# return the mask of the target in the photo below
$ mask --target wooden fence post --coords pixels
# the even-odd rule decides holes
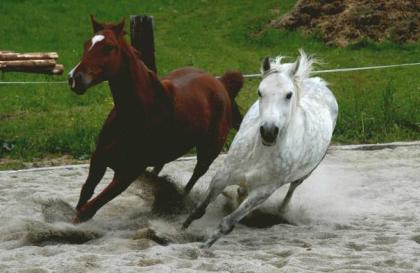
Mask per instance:
[[[150,69],[156,73],[157,71],[155,60],[154,35],[154,19],[152,16],[142,15],[134,15],[130,17],[130,29],[131,45],[135,48],[141,53],[144,64]]]

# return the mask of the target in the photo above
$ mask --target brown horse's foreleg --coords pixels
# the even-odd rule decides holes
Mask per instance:
[[[79,211],[82,206],[86,204],[86,203],[92,196],[96,187],[105,174],[106,169],[106,165],[104,164],[103,163],[101,158],[100,158],[95,154],[93,154],[90,164],[88,177],[82,187],[78,203],[77,202],[76,210]]]
[[[80,208],[76,217],[73,221],[75,223],[83,222],[91,219],[100,208],[124,191],[139,175],[136,171],[135,173],[128,175],[115,174],[113,179],[111,183],[96,197],[88,202]]]

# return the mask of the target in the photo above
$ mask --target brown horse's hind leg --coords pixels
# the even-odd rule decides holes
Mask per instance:
[[[120,174],[115,173],[112,182],[96,197],[88,202],[83,206],[82,206],[73,222],[77,223],[86,221],[92,218],[99,209],[111,200],[117,196],[121,193],[138,177],[141,172],[132,172],[129,174]]]
[[[165,164],[160,164],[162,165],[157,165],[153,167],[152,171],[146,171],[145,174],[148,178],[149,177],[154,178],[158,176],[161,170],[163,169],[164,165]]]
[[[187,195],[191,190],[200,177],[204,175],[207,171],[214,160],[218,156],[223,146],[223,142],[222,144],[214,145],[215,144],[209,145],[197,146],[197,163],[194,169],[193,174],[184,189],[184,193]]]
[[[79,211],[83,205],[85,205],[87,202],[92,196],[96,187],[104,175],[106,170],[106,166],[103,162],[101,158],[96,155],[98,154],[93,154],[91,160],[90,164],[88,177],[86,181],[82,187],[78,203],[77,202],[76,210]]]
[[[210,164],[201,162],[198,161],[194,169],[193,175],[191,177],[184,189],[184,191],[185,195],[189,194],[189,193],[195,184],[198,180],[208,169],[211,163],[210,161]]]
[[[219,154],[222,149],[229,131],[230,127],[229,123],[226,118],[226,109],[221,105],[216,105],[214,110],[215,114],[213,117],[207,136],[197,145],[197,163],[194,170],[193,174],[186,186],[185,185],[184,193],[187,194],[189,193],[197,181],[201,176],[205,174],[214,160]]]

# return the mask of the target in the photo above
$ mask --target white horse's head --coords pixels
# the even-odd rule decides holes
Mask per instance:
[[[301,82],[308,77],[311,71],[314,60],[306,55],[301,49],[300,55],[294,63],[281,64],[282,57],[278,57],[272,60],[267,57],[262,62],[261,71],[263,79],[258,86],[260,126],[260,132],[263,144],[267,146],[271,146],[275,144],[278,137],[282,135],[286,130],[289,124],[291,118],[299,102]]]

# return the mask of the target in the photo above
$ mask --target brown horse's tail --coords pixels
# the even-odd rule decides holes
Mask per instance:
[[[243,86],[244,82],[244,79],[243,74],[237,71],[228,71],[219,79],[225,87],[228,92],[231,99],[232,105],[232,127],[238,130],[242,120],[242,116],[240,112],[239,107],[235,100],[236,97],[240,90]]]

